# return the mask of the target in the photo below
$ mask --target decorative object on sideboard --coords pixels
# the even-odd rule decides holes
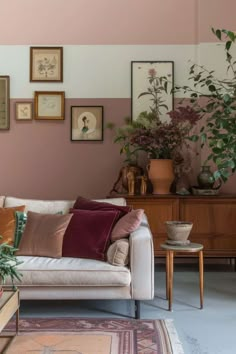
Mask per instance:
[[[0,130],[9,130],[10,126],[10,77],[8,76],[0,76]]]
[[[173,162],[171,159],[150,159],[150,161],[148,165],[147,166],[148,174],[149,178],[152,183],[153,187],[153,194],[169,194],[171,185],[174,179]]]
[[[30,82],[63,82],[63,47],[30,47]]]
[[[214,183],[214,177],[212,172],[210,166],[206,165],[203,165],[201,168],[201,170],[197,177],[198,186],[203,189],[210,189],[213,187]]]
[[[172,245],[182,245],[190,243],[188,239],[190,233],[193,226],[193,222],[181,221],[166,221],[165,224],[168,237],[166,241],[167,244],[168,243]]]
[[[103,141],[103,106],[71,106],[71,141]]]

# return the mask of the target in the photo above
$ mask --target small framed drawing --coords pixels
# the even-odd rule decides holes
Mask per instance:
[[[28,120],[32,120],[33,116],[32,117],[33,112],[33,108],[32,110],[33,105],[32,102],[16,102],[15,106],[16,110],[16,114],[15,116],[16,120],[21,121]]]
[[[8,76],[0,76],[0,130],[9,130],[10,128],[10,77]]]
[[[71,106],[71,141],[103,141],[103,106]]]
[[[65,92],[63,91],[35,91],[34,101],[35,119],[42,120],[64,120],[65,114]]]
[[[63,82],[63,47],[30,47],[30,82]]]
[[[169,121],[169,117],[166,113],[174,109],[174,97],[172,90],[174,83],[174,61],[131,61],[131,99],[132,103],[131,107],[132,111],[132,120],[136,120],[143,111],[148,113],[153,112],[159,117],[162,122]]]

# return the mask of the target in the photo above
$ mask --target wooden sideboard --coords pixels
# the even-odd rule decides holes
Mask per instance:
[[[169,195],[147,195],[143,196],[139,195],[135,196],[121,195],[126,199],[127,203],[135,209],[144,209],[149,221],[154,241],[154,252],[155,256],[164,256],[165,252],[160,249],[160,244],[164,242],[167,238],[165,226],[165,221],[172,220],[193,221],[193,227],[189,239],[193,242],[203,244],[204,248],[204,255],[208,257],[236,257],[236,195],[201,196],[182,196],[171,194]]]

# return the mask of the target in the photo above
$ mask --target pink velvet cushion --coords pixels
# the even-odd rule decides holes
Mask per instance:
[[[54,214],[44,214],[28,211],[27,216],[27,220],[23,234],[19,245],[19,249],[16,253],[17,255],[32,256],[39,256],[56,258],[60,258],[62,255],[62,247],[64,234],[67,227],[72,217],[71,214],[64,215]]]
[[[130,212],[124,216],[117,222],[112,231],[111,238],[112,242],[122,238],[128,237],[130,233],[136,230],[140,225],[144,211],[143,209],[135,209]]]
[[[62,255],[66,257],[75,257],[102,260],[106,260],[106,252],[110,242],[110,237],[113,227],[119,216],[120,212],[116,210],[100,211],[102,210],[97,211],[79,210],[71,209],[73,216],[67,229],[64,238]]]
[[[76,201],[73,207],[73,209],[86,210],[104,210],[102,211],[109,210],[118,210],[120,213],[120,217],[121,217],[128,213],[132,209],[128,206],[120,206],[105,202],[99,202],[87,199],[79,196]]]

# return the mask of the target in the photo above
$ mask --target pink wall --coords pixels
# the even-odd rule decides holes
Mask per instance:
[[[199,41],[215,41],[209,29],[212,25],[216,27],[225,27],[233,30],[235,22],[235,0],[209,0],[205,1],[201,0],[149,0],[145,1],[129,0],[102,0],[98,1],[80,0],[43,0],[39,2],[30,0],[2,0],[0,11],[0,45],[45,45],[88,44],[193,44]],[[20,123],[15,121],[13,112],[15,99],[11,101],[11,127],[9,131],[0,132],[1,167],[0,182],[0,195],[11,195],[32,198],[63,198],[74,199],[79,194],[89,197],[105,197],[110,190],[118,174],[122,161],[119,155],[119,147],[112,143],[112,133],[105,130],[104,135],[104,142],[70,142],[70,105],[104,105],[104,122],[111,120],[121,125],[122,118],[130,114],[130,99],[120,98],[113,99],[83,99],[75,98],[66,100],[66,118],[64,122],[42,122],[36,121]],[[234,177],[224,189],[236,191],[236,181]]]
[[[70,105],[91,105],[91,100],[82,99],[67,99],[66,104],[66,121],[40,121],[18,122],[12,119],[10,130],[1,133],[0,143],[1,159],[0,190],[0,195],[8,195],[32,198],[58,199],[62,198],[73,199],[79,194],[89,197],[103,197],[107,195],[118,175],[121,161],[118,146],[112,143],[113,135],[109,130],[104,130],[104,142],[70,142]],[[130,113],[130,100],[122,99],[97,99],[92,102],[96,105],[104,105],[104,119],[108,121],[113,119],[122,124],[121,118]],[[11,113],[13,116],[14,101],[12,101]]]
[[[0,11],[0,44],[75,44],[191,44],[199,41],[213,41],[212,35],[209,30],[211,26],[228,27],[234,29],[235,23],[235,9],[234,0],[177,0],[150,0],[144,1],[138,0],[101,0],[97,1],[91,0],[43,0],[39,1],[25,0],[2,0]]]

